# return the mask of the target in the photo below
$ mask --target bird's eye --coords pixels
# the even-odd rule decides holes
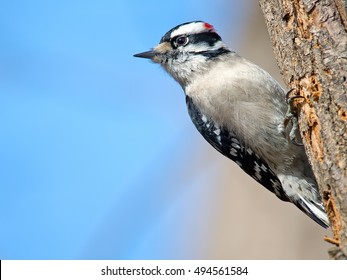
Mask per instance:
[[[188,40],[189,42],[188,37],[184,36],[180,36],[175,39],[176,46],[185,46],[188,42]]]

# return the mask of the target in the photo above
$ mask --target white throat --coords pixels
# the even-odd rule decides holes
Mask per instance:
[[[209,69],[209,63],[208,58],[202,55],[198,55],[192,54],[186,52],[182,52],[174,59],[168,59],[168,61],[162,65],[167,72],[180,84],[183,89],[188,85],[194,80],[196,75],[200,75],[205,72]]]

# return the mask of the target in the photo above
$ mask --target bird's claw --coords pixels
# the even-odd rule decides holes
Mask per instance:
[[[305,99],[303,96],[297,95],[290,97],[290,95],[294,89],[292,89],[287,92],[285,99],[287,104],[288,104],[288,108],[284,121],[284,126],[287,127],[288,123],[291,122],[292,126],[290,131],[289,136],[290,139],[293,144],[299,146],[303,146],[303,144],[296,141],[296,136],[299,130],[299,127],[297,113],[297,109],[294,105],[294,100],[301,98],[301,99]]]

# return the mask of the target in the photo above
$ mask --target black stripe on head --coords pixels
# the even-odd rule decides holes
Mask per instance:
[[[193,34],[189,35],[189,42],[195,44],[203,43],[207,43],[211,47],[215,45],[216,42],[221,41],[221,38],[217,33],[213,32],[201,32],[203,33]]]
[[[215,46],[216,43],[221,41],[221,37],[216,33],[215,32],[207,31],[208,32],[203,32],[195,34],[182,35],[178,35],[172,38],[170,38],[171,34],[166,34],[162,39],[162,43],[164,39],[165,41],[170,43],[173,49],[175,49],[179,46],[175,43],[177,38],[182,37],[187,37],[189,41],[187,42],[190,44],[196,44],[194,45],[204,44],[208,45],[211,47]],[[167,35],[170,36],[166,38]]]
[[[165,42],[170,42],[170,35],[173,30],[171,30],[166,33],[165,34],[161,39],[159,43],[159,44]]]
[[[201,22],[203,21],[193,21],[189,22],[186,22],[176,26],[168,31],[164,35],[161,39],[159,43],[168,42],[170,42],[171,38],[171,33],[172,33],[176,30],[180,28],[180,27],[188,24]]]
[[[203,51],[199,52],[195,52],[195,54],[199,54],[209,58],[214,58],[219,56],[223,54],[232,53],[230,52],[233,52],[228,49],[223,47],[215,50]]]

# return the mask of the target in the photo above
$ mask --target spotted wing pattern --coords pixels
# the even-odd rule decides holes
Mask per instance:
[[[202,113],[194,103],[192,99],[188,96],[186,96],[186,102],[189,114],[195,126],[202,135],[214,148],[237,164],[241,169],[266,188],[273,193],[283,201],[290,201],[283,190],[281,183],[275,173],[270,168],[251,148],[246,146],[240,138],[232,131],[223,127],[219,127],[207,116]]]

